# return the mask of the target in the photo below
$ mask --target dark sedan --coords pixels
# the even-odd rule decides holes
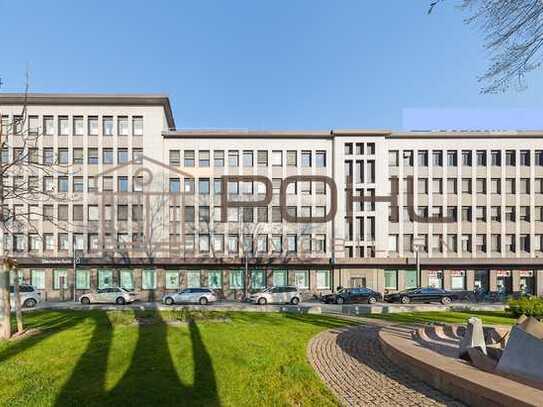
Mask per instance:
[[[382,295],[380,293],[368,288],[345,288],[334,294],[329,294],[322,297],[320,301],[327,303],[334,303],[338,304],[351,303],[364,303],[373,304],[382,299]]]
[[[456,295],[443,289],[437,288],[413,288],[390,294],[386,294],[384,298],[385,302],[399,302],[405,304],[415,302],[421,303],[439,302],[445,305],[450,304],[452,300],[457,299]]]

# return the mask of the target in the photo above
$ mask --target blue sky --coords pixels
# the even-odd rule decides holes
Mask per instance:
[[[0,71],[4,84],[1,91],[21,91],[26,67],[30,67],[32,92],[157,92],[170,94],[178,128],[322,129],[337,128],[402,128],[402,110],[406,108],[431,108],[498,109],[519,108],[540,109],[543,72],[537,72],[528,78],[528,91],[481,96],[477,76],[483,73],[488,63],[481,33],[463,23],[464,14],[450,4],[443,5],[427,16],[428,0],[396,0],[380,1],[358,0],[323,1],[317,0],[283,0],[113,1],[0,1],[2,45]]]

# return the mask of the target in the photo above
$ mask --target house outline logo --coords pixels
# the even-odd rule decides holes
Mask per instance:
[[[142,154],[140,158],[120,164],[94,175],[98,187],[95,195],[101,198],[99,205],[100,211],[97,247],[88,247],[89,254],[102,254],[108,256],[120,255],[122,257],[130,257],[135,254],[142,253],[147,257],[154,257],[158,254],[166,252],[171,257],[179,257],[181,241],[177,241],[177,236],[183,236],[183,230],[184,222],[177,218],[177,210],[173,211],[174,218],[158,226],[164,227],[169,226],[168,240],[157,240],[154,235],[154,215],[161,213],[165,217],[166,202],[168,207],[183,208],[185,194],[194,194],[185,192],[181,186],[184,179],[191,179],[195,180],[199,177],[211,178],[213,174],[210,168],[195,168],[188,172]],[[132,191],[103,191],[103,178],[115,174],[123,168],[136,169],[130,174],[126,174],[132,177]],[[140,218],[129,222],[125,220],[121,221],[117,219],[114,202],[115,198],[123,203],[142,206]],[[145,187],[152,187],[155,175],[167,175],[162,182],[166,182],[174,176],[179,178],[180,182],[179,191],[173,192],[169,190],[145,191]],[[118,240],[119,232],[127,232],[132,229],[132,236],[137,235],[137,240],[132,239],[122,242]],[[126,222],[132,226],[123,231],[118,228],[118,222]],[[153,198],[164,201],[156,208],[151,208],[151,202]],[[145,162],[151,163],[161,171],[144,166]],[[110,216],[106,217],[105,208],[110,205]],[[140,177],[141,181],[136,191],[136,181]],[[179,224],[180,230],[176,231]]]

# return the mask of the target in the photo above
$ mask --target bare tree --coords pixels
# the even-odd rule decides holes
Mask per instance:
[[[0,313],[0,338],[9,338],[11,334],[11,310],[9,286],[10,282],[10,270],[15,273],[15,287],[17,327],[19,333],[24,330],[19,293],[19,275],[15,258],[19,251],[26,252],[25,247],[33,239],[42,240],[39,228],[40,220],[53,223],[59,229],[68,229],[68,223],[60,220],[53,214],[44,213],[39,206],[44,202],[65,201],[71,199],[68,195],[55,190],[52,182],[46,184],[45,179],[53,181],[55,176],[69,175],[69,164],[60,164],[55,157],[40,157],[40,139],[42,135],[41,129],[34,123],[29,123],[27,110],[29,94],[27,85],[24,94],[20,113],[11,117],[0,114],[0,224],[3,240],[0,244],[0,296],[1,300]]]
[[[466,23],[478,26],[484,34],[485,47],[490,53],[490,65],[485,73],[479,79],[483,85],[481,93],[494,93],[506,91],[513,86],[517,89],[522,89],[524,85],[524,78],[526,74],[540,67],[543,60],[541,49],[543,42],[543,1],[539,0],[459,0],[459,7],[470,15],[465,19]],[[447,0],[432,0],[428,12],[432,12],[438,4],[442,3]]]

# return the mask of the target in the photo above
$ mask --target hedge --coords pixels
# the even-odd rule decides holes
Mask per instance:
[[[508,312],[512,313],[516,317],[523,315],[529,316],[533,316],[537,318],[543,318],[543,297],[523,297],[523,298],[512,300],[514,299],[508,300]]]

